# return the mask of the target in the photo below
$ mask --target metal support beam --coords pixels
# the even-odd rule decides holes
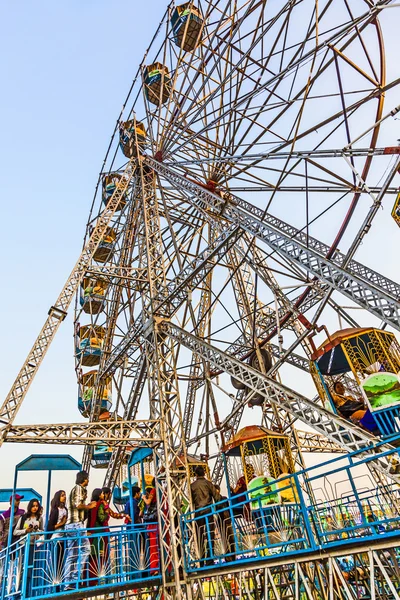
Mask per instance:
[[[239,226],[234,224],[227,227],[216,240],[202,252],[170,282],[161,290],[157,290],[157,296],[153,299],[154,311],[169,317],[178,310],[187,297],[190,289],[197,287],[214,267],[214,261],[220,260],[231,246],[235,244],[242,232]],[[99,376],[103,377],[115,371],[123,362],[126,356],[130,356],[136,349],[137,340],[144,334],[143,315],[141,312],[121,342],[117,345],[104,365],[104,369]]]
[[[300,431],[296,431],[297,440],[299,441],[302,452],[315,453],[313,452],[324,453],[346,453],[347,450],[335,443],[324,435],[313,432]]]
[[[129,421],[119,420],[117,421],[110,421],[86,423],[27,425],[12,426],[8,429],[6,441],[10,443],[27,443],[95,446],[100,443],[116,447],[123,447],[147,443],[154,445],[160,442],[158,434],[160,423],[156,420],[135,420]]]
[[[124,413],[124,420],[129,421],[135,419],[146,379],[146,360],[143,354],[141,358],[135,366],[135,380],[131,388],[131,392],[128,399]],[[113,450],[107,469],[104,480],[104,485],[113,489],[120,469],[123,463],[125,455],[125,448],[120,446]],[[125,437],[125,432],[122,436]]]

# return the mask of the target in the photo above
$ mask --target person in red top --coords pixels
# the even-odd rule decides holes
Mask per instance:
[[[235,516],[245,516],[246,517],[248,510],[247,504],[243,504],[246,500],[247,485],[246,478],[243,474],[238,480],[235,487],[232,491],[232,496],[235,496],[232,499],[232,504],[235,505],[240,504],[240,506],[233,507],[233,511]],[[254,467],[250,464],[246,462],[245,469],[248,483],[254,478],[255,474]]]
[[[112,493],[110,487],[102,487],[103,497],[103,504],[106,512],[108,516],[106,520],[103,524],[106,527],[108,527],[110,518],[119,519],[125,519],[125,523],[130,523],[131,521],[130,515],[125,513],[118,513],[112,510],[110,506],[111,497]]]
[[[154,477],[150,489],[147,489],[146,494],[142,494],[142,499],[145,505],[145,508],[143,516],[143,521],[147,528],[149,543],[150,565],[150,575],[158,575],[160,566],[159,563],[160,559],[159,555],[158,532],[157,505],[157,495],[155,487],[155,479]]]

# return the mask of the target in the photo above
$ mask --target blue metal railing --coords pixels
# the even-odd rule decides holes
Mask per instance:
[[[63,532],[49,539],[48,534],[27,534],[21,542],[17,542],[10,547],[8,552],[4,549],[0,554],[0,576],[4,599],[26,599],[62,595],[75,592],[82,588],[89,589],[121,588],[130,584],[159,580],[161,571],[157,535],[157,523],[154,532],[149,532],[149,525],[135,525],[119,527],[112,527],[102,530],[98,528],[78,531]]]
[[[188,572],[211,567],[217,564],[239,560],[253,561],[274,554],[289,554],[309,551],[316,548],[315,535],[310,523],[309,514],[303,499],[296,475],[288,477],[288,485],[280,488],[279,494],[296,489],[296,502],[279,502],[276,491],[263,492],[263,486],[245,494],[246,500],[237,503],[232,496],[231,501],[223,500],[198,511],[191,511],[182,516],[182,525],[184,533],[185,565]]]
[[[226,562],[239,561],[255,562],[272,554],[298,554],[324,547],[342,545],[359,540],[372,540],[384,535],[388,537],[400,536],[400,490],[396,484],[375,486],[373,490],[365,489],[365,481],[360,480],[359,468],[388,454],[398,457],[398,449],[379,454],[365,455],[360,451],[333,459],[325,463],[285,477],[280,481],[267,480],[265,485],[242,494],[238,503],[235,496],[197,511],[191,511],[182,516],[182,525],[185,544],[185,565],[188,572],[216,567]],[[351,491],[346,491],[339,497],[315,502],[307,493],[309,484],[315,489],[324,489],[324,481],[338,480]],[[364,487],[359,489],[362,482]]]
[[[374,485],[373,489],[368,489],[369,478],[367,470],[360,477],[360,468],[388,454],[398,458],[399,449],[365,455],[357,452],[331,460],[291,475],[285,474],[281,479],[274,482],[267,478],[260,487],[240,495],[240,502],[235,495],[197,511],[188,512],[181,516],[183,542],[181,550],[187,572],[217,568],[221,563],[266,560],[272,555],[290,556],[358,541],[378,539],[383,534],[387,537],[400,536],[400,490],[397,485]],[[157,523],[100,529],[64,531],[51,538],[48,534],[30,534],[0,553],[0,573],[2,600],[27,600],[76,592],[83,586],[87,589],[119,589],[130,586],[139,587],[151,581],[160,581],[160,547]],[[340,484],[341,494],[325,494],[326,500],[315,500],[308,492],[311,488],[322,491],[333,490],[335,481]]]

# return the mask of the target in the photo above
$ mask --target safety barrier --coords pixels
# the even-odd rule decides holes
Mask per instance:
[[[196,511],[189,512],[182,516],[186,570],[190,572],[219,567],[225,563],[237,561],[257,562],[271,555],[283,554],[287,556],[340,545],[344,546],[344,554],[349,543],[376,539],[384,534],[385,538],[400,535],[400,490],[397,484],[376,486],[366,467],[388,452],[367,457],[361,452],[356,452],[291,475],[286,474],[274,482],[268,477],[260,487],[240,495],[240,503],[234,496]],[[398,464],[397,449],[393,454],[394,464]]]
[[[160,561],[157,534],[157,525],[136,525],[121,527],[112,527],[105,529],[72,530],[49,538],[47,534],[27,534],[22,542],[16,542],[7,550],[0,552],[0,566],[2,593],[4,599],[26,599],[71,594],[83,588],[88,591],[92,588],[97,590],[127,587],[131,584],[142,585],[148,582],[157,582],[160,578]]]

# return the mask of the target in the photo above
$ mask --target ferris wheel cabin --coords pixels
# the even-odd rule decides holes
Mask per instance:
[[[183,455],[179,457],[177,457],[174,463],[174,468],[185,471],[185,461],[187,464],[190,478],[193,479],[196,477],[195,470],[197,466],[201,466],[205,469],[206,477],[210,479],[210,471],[207,462],[204,458],[195,456],[197,455],[187,454],[186,457],[186,461]]]
[[[298,501],[296,490],[293,486],[290,476],[295,470],[294,462],[291,450],[289,436],[272,431],[262,426],[253,425],[242,428],[228,441],[222,449],[224,461],[227,487],[230,491],[234,517],[245,522],[252,518],[258,531],[267,531],[270,543],[275,543],[275,533],[269,525],[274,511],[278,510],[280,514],[291,514],[292,509]]]
[[[111,173],[104,176],[102,182],[102,198],[103,202],[106,206],[115,192],[119,187],[123,178],[119,173]],[[127,201],[126,194],[123,194],[116,208],[116,211],[121,211],[125,206]]]
[[[101,469],[105,469],[107,468],[112,455],[112,448],[105,445],[100,444],[95,446],[93,453],[91,464],[93,468]]]
[[[105,294],[107,287],[107,283],[104,279],[87,276],[82,280],[81,284],[80,303],[84,312],[88,314],[98,314],[103,311],[105,304]]]
[[[387,436],[400,433],[400,384],[399,380],[400,362],[400,347],[394,335],[387,331],[371,328],[351,328],[338,331],[331,336],[313,353],[310,368],[313,379],[326,408],[378,435]]]
[[[103,263],[107,262],[112,256],[114,252],[115,243],[116,237],[116,232],[111,228],[107,228],[106,232],[102,240],[99,244],[93,255],[93,257],[96,262]]]
[[[144,124],[134,119],[121,123],[120,132],[120,147],[124,155],[128,158],[134,158],[143,152],[145,146],[147,134]]]
[[[76,355],[82,366],[90,366],[88,367],[99,365],[102,354],[102,350],[106,332],[103,327],[96,325],[87,325],[80,327],[77,337]]]
[[[170,75],[167,67],[158,62],[156,62],[144,68],[144,73],[145,93],[149,102],[156,105],[164,104],[169,98],[171,91]]]
[[[177,46],[188,52],[193,52],[200,43],[202,31],[204,25],[204,21],[198,8],[189,2],[175,7],[171,19],[171,24],[174,36],[174,41]]]
[[[100,415],[110,411],[112,404],[112,381],[111,377],[107,377],[96,389],[96,383],[98,372],[97,370],[93,370],[86,373],[81,376],[78,391],[78,408],[80,412],[85,418],[89,418],[93,405],[100,405]]]

